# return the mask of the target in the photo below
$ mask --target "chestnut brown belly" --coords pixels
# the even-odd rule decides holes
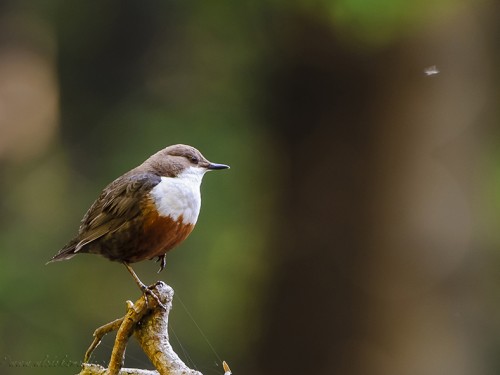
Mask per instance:
[[[184,241],[191,232],[194,226],[191,224],[183,224],[181,215],[176,221],[169,217],[163,217],[159,216],[156,210],[145,210],[142,215],[122,225],[119,229],[100,238],[89,246],[88,252],[99,254],[111,260],[118,261],[125,261],[131,263],[154,258],[162,255]]]
[[[193,228],[193,224],[185,224],[184,225],[182,215],[175,221],[169,217],[161,217],[157,215],[151,215],[152,217],[143,227],[144,232],[143,236],[144,240],[142,245],[139,245],[140,250],[138,254],[130,258],[130,262],[135,262],[146,259],[151,259],[164,254],[185,240],[191,232]]]

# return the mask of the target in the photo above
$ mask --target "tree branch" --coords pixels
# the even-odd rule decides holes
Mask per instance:
[[[99,365],[93,364],[84,363],[82,366],[82,370],[78,375],[106,375],[107,369]],[[118,375],[160,375],[157,371],[152,370],[134,369],[127,368],[123,368],[119,371]]]
[[[165,309],[159,306],[153,297],[146,302],[144,295],[134,304],[127,300],[127,312],[124,317],[99,327],[94,333],[94,339],[85,355],[83,367],[80,375],[170,375],[203,375],[199,372],[188,368],[173,350],[169,342],[168,327],[168,315],[171,309],[174,292],[171,287],[162,282],[158,282],[151,287],[153,292],[158,296]],[[135,337],[146,354],[159,372],[135,369],[122,369],[126,346],[131,335]],[[107,369],[100,366],[88,363],[92,353],[101,341],[104,335],[117,329],[117,333],[109,364]]]

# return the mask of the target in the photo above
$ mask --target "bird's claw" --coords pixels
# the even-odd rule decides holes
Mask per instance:
[[[149,308],[148,297],[150,295],[163,310],[167,310],[165,305],[161,302],[158,296],[152,290],[156,285],[155,283],[154,285],[147,287],[145,284],[141,285],[141,289],[143,293],[145,302],[147,307]]]
[[[166,264],[166,255],[164,254],[160,256],[159,255],[156,261],[156,262],[160,262],[160,267],[157,273],[159,273],[165,268]]]

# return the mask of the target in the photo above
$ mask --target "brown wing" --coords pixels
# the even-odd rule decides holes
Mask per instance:
[[[79,240],[75,247],[74,252],[77,252],[89,243],[107,234],[118,230],[120,227],[140,214],[141,210],[140,202],[142,197],[161,181],[161,177],[151,173],[136,174],[132,173],[123,176],[111,183],[101,194],[85,215],[80,226],[78,238]]]

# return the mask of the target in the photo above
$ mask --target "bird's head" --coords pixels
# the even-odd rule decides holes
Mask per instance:
[[[178,144],[167,147],[153,155],[144,163],[157,174],[164,177],[176,177],[188,175],[202,176],[208,171],[226,169],[230,166],[223,164],[213,163],[209,161],[195,148],[191,146],[182,144]]]

